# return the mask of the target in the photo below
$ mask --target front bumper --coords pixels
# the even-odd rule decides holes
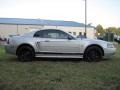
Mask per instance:
[[[5,52],[9,54],[16,55],[16,50],[14,46],[6,44],[5,47]]]
[[[104,58],[109,58],[113,56],[116,52],[116,48],[105,48],[104,51]]]

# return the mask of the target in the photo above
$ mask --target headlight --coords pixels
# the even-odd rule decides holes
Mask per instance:
[[[107,43],[107,48],[114,48],[114,45],[111,43]]]

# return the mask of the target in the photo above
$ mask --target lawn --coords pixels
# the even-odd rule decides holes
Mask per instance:
[[[118,46],[117,52],[115,56],[108,60],[104,60],[99,62],[93,62],[91,63],[76,59],[38,59],[34,61],[30,62],[19,62],[16,58],[15,56],[11,56],[6,54],[5,53],[3,46],[0,46],[0,90],[120,90],[120,46]]]

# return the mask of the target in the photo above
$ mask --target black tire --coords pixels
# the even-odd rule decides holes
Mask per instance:
[[[87,47],[89,48],[85,51],[84,56],[84,60],[88,62],[97,62],[101,60],[102,58],[102,54],[103,56],[102,52],[101,48],[100,48],[96,46],[90,46],[92,47]]]
[[[18,48],[17,53],[18,60],[23,62],[28,61],[32,61],[34,59],[35,55],[33,48],[29,46],[25,45],[26,46],[20,46],[22,47]]]

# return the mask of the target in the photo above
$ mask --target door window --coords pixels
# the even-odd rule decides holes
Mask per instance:
[[[54,30],[50,29],[48,30],[43,30],[37,31],[34,35],[34,37],[47,38],[60,39],[68,39],[68,38],[70,35],[64,32],[59,30]]]

